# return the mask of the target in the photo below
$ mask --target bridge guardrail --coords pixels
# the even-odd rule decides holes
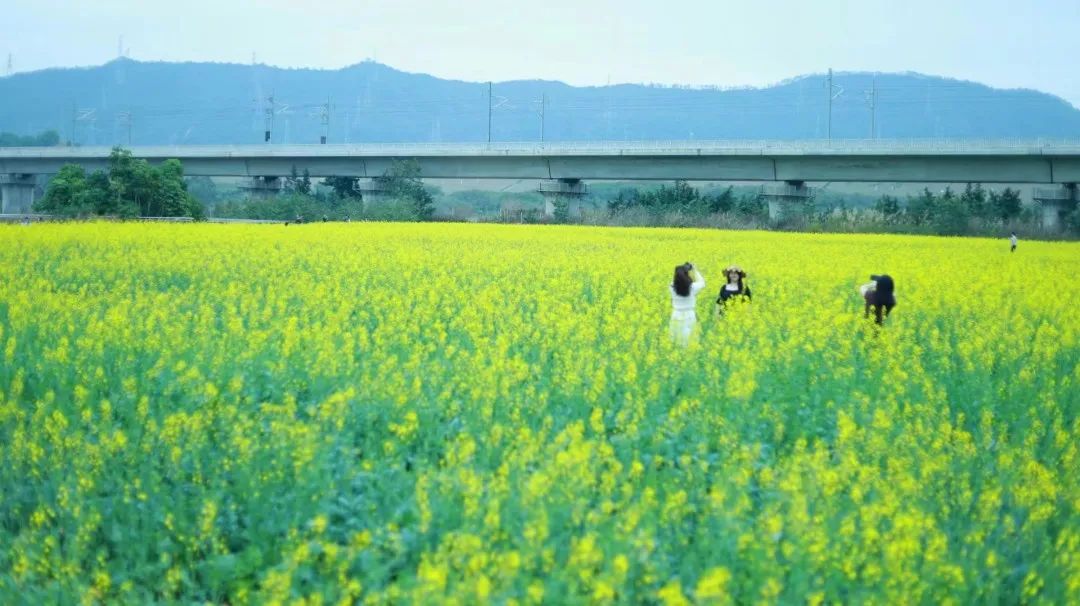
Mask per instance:
[[[1071,138],[959,139],[936,139],[732,140],[661,140],[578,142],[573,141],[555,142],[431,143],[297,144],[149,146],[131,148],[136,156],[154,158],[185,158],[218,157],[222,158],[275,157],[373,156],[474,155],[554,155],[719,154],[725,153],[754,155],[785,154],[972,154],[1023,154],[1027,155],[1080,154],[1080,139]],[[51,157],[106,158],[112,149],[107,147],[54,147],[50,148],[0,148],[0,158],[46,158]]]

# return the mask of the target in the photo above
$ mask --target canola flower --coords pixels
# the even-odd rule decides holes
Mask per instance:
[[[0,602],[7,604],[203,602],[236,604],[547,603],[1080,603],[1080,280],[1080,245],[1030,242],[1018,254],[991,240],[682,230],[417,224],[267,226],[68,224],[0,227]],[[699,297],[700,334],[685,350],[666,337],[671,269],[688,258],[712,276],[733,261],[750,271],[755,300],[712,318],[717,278]],[[883,270],[896,278],[899,306],[880,331],[864,320],[856,286]]]

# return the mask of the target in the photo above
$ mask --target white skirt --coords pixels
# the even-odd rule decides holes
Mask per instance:
[[[684,311],[673,311],[670,318],[669,329],[671,337],[676,343],[683,346],[688,345],[693,335],[696,324],[696,313],[692,310]]]

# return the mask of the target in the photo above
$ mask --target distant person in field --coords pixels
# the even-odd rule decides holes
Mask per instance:
[[[750,302],[752,297],[751,291],[746,281],[747,273],[737,265],[731,265],[723,271],[727,281],[721,288],[720,292],[716,300],[716,315],[721,316],[729,302]]]
[[[1010,243],[1010,252],[1015,252],[1017,247],[1018,239],[1015,233],[1016,232],[1012,232],[1009,239]]]
[[[672,304],[672,311],[670,321],[670,331],[672,339],[680,345],[684,346],[688,345],[694,332],[696,324],[696,296],[705,287],[705,280],[700,271],[692,264],[688,262],[675,268],[673,281],[669,287]]]
[[[888,274],[870,275],[871,282],[860,287],[860,292],[865,302],[865,312],[864,317],[869,317],[873,310],[875,323],[879,325],[883,323],[884,318],[888,317],[892,310],[896,305],[893,280]]]

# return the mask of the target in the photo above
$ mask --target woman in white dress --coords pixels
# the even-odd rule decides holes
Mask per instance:
[[[670,333],[673,340],[678,344],[684,346],[688,345],[694,332],[696,324],[696,296],[705,287],[705,280],[700,271],[692,264],[688,262],[676,267],[673,281],[669,287],[672,304],[672,312],[670,322]]]

